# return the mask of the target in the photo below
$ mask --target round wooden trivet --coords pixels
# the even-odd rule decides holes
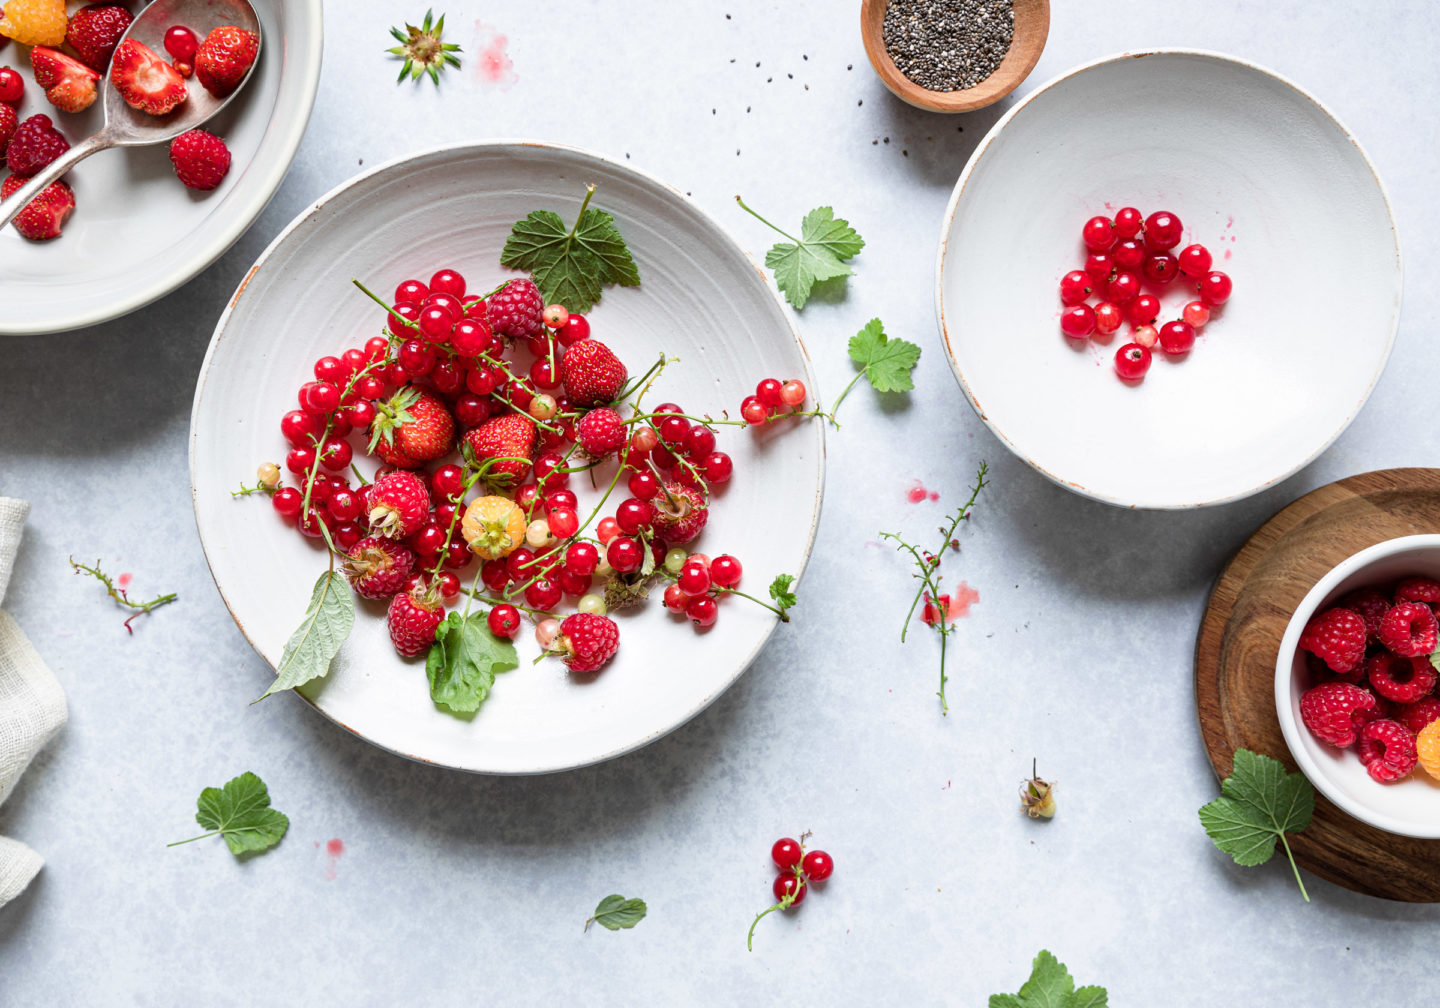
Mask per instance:
[[[1297,767],[1284,741],[1274,707],[1274,669],[1281,638],[1295,606],[1327,571],[1350,554],[1387,539],[1413,534],[1440,533],[1440,469],[1410,468],[1377,471],[1350,477],[1314,490],[1283,509],[1257,530],[1224,569],[1209,598],[1197,641],[1195,682],[1198,721],[1210,761],[1221,778],[1231,773],[1234,750],[1242,747],[1280,759],[1292,772]],[[1308,830],[1288,838],[1299,866],[1323,878],[1360,893],[1407,902],[1440,902],[1440,840],[1421,840],[1385,833],[1348,816],[1317,792],[1315,814]]]

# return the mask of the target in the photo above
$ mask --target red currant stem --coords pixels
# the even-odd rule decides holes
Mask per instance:
[[[75,573],[86,573],[98,579],[106,588],[107,594],[119,604],[138,611],[124,621],[127,632],[133,634],[131,624],[133,620],[177,599],[177,593],[168,593],[146,602],[136,602],[129,599],[127,593],[116,586],[110,576],[102,571],[99,559],[93,567],[75,562],[72,557],[68,560]]]
[[[712,429],[716,425],[748,426],[748,420],[716,419],[708,416],[702,417],[681,413],[642,413],[622,422],[626,425],[644,422],[654,426],[654,418],[658,417],[662,418],[675,417],[695,422]]]
[[[1284,847],[1286,854],[1292,868],[1292,871],[1305,901],[1310,902],[1308,894],[1298,872],[1298,868],[1288,843],[1283,832],[1278,834],[1281,843]]]
[[[788,893],[779,901],[757,914],[750,928],[747,938],[747,951],[753,951],[753,936],[757,925],[763,917],[778,910],[785,910],[792,906],[799,891],[798,887],[794,892]]]
[[[392,306],[386,303],[360,281],[356,278],[352,278],[352,283],[360,290],[384,309],[388,316],[392,310]],[[401,319],[399,315],[394,317],[399,319],[409,328],[418,330],[418,326],[409,320]]]
[[[851,390],[858,382],[860,378],[866,375],[869,369],[868,364],[858,372],[845,387],[832,405],[829,415],[829,419],[833,426],[838,430],[840,425],[835,421],[835,416],[841,404]]]
[[[239,489],[231,492],[232,497],[240,497],[258,493],[264,493],[268,495],[273,496],[279,489],[278,485],[274,487],[267,486],[257,481],[256,485],[252,487],[241,484]]]
[[[566,541],[567,545],[577,540],[596,518],[600,513],[619,480],[621,474],[624,470],[624,466],[617,466],[615,474],[600,500],[585,521],[581,523],[575,534]]]
[[[466,593],[467,597],[466,605],[461,617],[463,621],[468,619],[472,606],[483,583],[483,564],[482,569],[477,571],[475,578],[470,588]]]
[[[547,565],[523,584],[515,585],[507,585],[502,594],[503,598],[508,602],[513,602],[514,596],[522,593],[536,582],[551,575],[551,574],[560,563],[558,560]]]
[[[463,483],[461,492],[454,498],[455,506],[455,512],[447,528],[444,542],[439,552],[434,566],[430,569],[429,574],[432,579],[438,577],[445,561],[448,557],[448,548],[452,540],[456,528],[461,524],[463,516],[463,509],[459,506],[464,497],[482,477],[481,471],[477,469]]]
[[[800,240],[793,237],[757,213],[747,205],[744,202],[740,195],[736,194],[735,198],[740,207],[765,224],[775,231],[798,245],[803,244]]]
[[[751,601],[772,612],[783,622],[789,622],[790,618],[786,612],[738,589],[712,586],[711,591],[716,595],[735,595]],[[663,572],[664,576],[673,582],[678,582],[678,574],[673,573],[666,568],[657,568],[657,572]]]
[[[221,834],[222,830],[214,830],[188,839],[167,844],[167,848],[185,844]]]
[[[365,478],[355,465],[353,462],[350,466],[351,471],[353,472],[360,486],[369,485],[371,481]]]
[[[638,378],[628,382],[615,397],[615,402],[622,402],[626,400],[632,390],[645,384],[667,364],[667,357],[662,353],[656,362],[642,375]]]
[[[639,390],[632,395],[625,396],[625,400],[633,399],[631,406],[636,413],[640,413],[640,403],[658,378],[667,364],[678,360],[678,358],[666,358],[662,353],[661,358],[646,382]]]

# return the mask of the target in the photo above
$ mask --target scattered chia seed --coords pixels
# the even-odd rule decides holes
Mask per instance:
[[[1014,21],[1012,0],[890,0],[884,14],[882,34],[887,53],[901,73],[918,85],[932,91],[947,92],[972,88],[989,77],[1000,66],[1011,45]]]

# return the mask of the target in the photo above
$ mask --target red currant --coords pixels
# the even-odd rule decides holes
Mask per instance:
[[[549,491],[546,495],[545,500],[547,509],[564,508],[574,510],[578,508],[578,502],[574,493],[567,489],[557,489]]]
[[[394,336],[402,339],[411,337],[415,334],[414,324],[419,317],[421,310],[418,305],[407,302],[402,302],[393,306],[389,313],[387,327],[388,331]]]
[[[660,492],[660,481],[649,471],[642,470],[634,473],[628,479],[627,486],[633,498],[642,501],[648,501],[652,499]]]
[[[482,581],[491,592],[501,592],[509,582],[510,576],[506,561],[499,559],[488,561],[482,565],[481,577]]]
[[[790,898],[789,906],[799,906],[804,900],[807,887],[804,881],[791,872],[784,872],[777,877],[772,885],[772,891],[777,902],[782,902]]]
[[[302,533],[308,537],[319,538],[323,535],[321,525],[328,529],[332,523],[328,516],[312,507],[308,512],[299,516],[297,520],[297,526]]]
[[[1212,257],[1210,253],[1202,244],[1192,244],[1184,248],[1177,256],[1179,270],[1187,276],[1198,279],[1210,271],[1212,263]]]
[[[303,476],[309,472],[315,461],[316,454],[313,447],[294,447],[287,455],[285,463],[287,469],[294,474]]]
[[[455,418],[462,426],[468,428],[477,426],[485,422],[491,416],[491,408],[489,400],[473,393],[468,392],[457,397],[454,407]]]
[[[320,453],[321,464],[327,469],[334,472],[344,471],[351,463],[353,456],[353,451],[349,443],[341,439],[332,437],[325,442]]]
[[[651,451],[656,448],[659,443],[659,435],[652,427],[640,426],[632,435],[630,444],[633,451],[642,453]]]
[[[1119,305],[1124,305],[1135,299],[1141,292],[1141,279],[1139,275],[1129,271],[1120,271],[1110,281],[1106,290],[1106,300]]]
[[[407,375],[418,376],[429,373],[434,367],[436,360],[434,353],[419,340],[411,339],[404,342],[397,352],[397,362]]]
[[[1167,250],[1179,244],[1183,234],[1183,225],[1178,217],[1167,211],[1159,211],[1150,215],[1145,221],[1144,238],[1146,246],[1152,249]]]
[[[482,322],[467,318],[463,318],[452,326],[448,337],[450,346],[461,357],[477,357],[488,347],[491,337],[491,333],[487,326]]]
[[[600,520],[597,526],[596,537],[604,544],[609,544],[621,533],[617,522],[613,517],[607,516]]]
[[[293,518],[299,514],[303,501],[303,495],[298,489],[291,487],[286,487],[277,491],[271,498],[272,506],[276,512],[287,518]]]
[[[550,390],[557,389],[561,385],[556,366],[549,359],[541,358],[533,362],[529,371],[529,376],[534,385],[541,389]]]
[[[339,358],[332,356],[325,356],[315,362],[313,369],[316,379],[321,382],[328,382],[334,384],[341,384],[348,376],[348,370]]]
[[[677,578],[676,583],[687,596],[697,596],[708,592],[711,586],[711,577],[709,571],[701,565],[687,563],[682,568]]]
[[[725,553],[714,558],[709,567],[709,573],[710,579],[717,587],[734,589],[740,583],[742,572],[742,566],[739,559]]]
[[[22,75],[12,68],[8,67],[0,67],[0,102],[13,105],[18,105],[22,99],[24,91],[24,79]]]
[[[347,551],[357,543],[366,533],[359,525],[353,522],[344,522],[335,525],[331,530],[332,539],[340,550]]]
[[[1143,243],[1137,240],[1129,239],[1118,243],[1111,252],[1117,270],[1123,270],[1132,271],[1141,266],[1146,253]]]
[[[419,528],[407,538],[407,542],[414,551],[422,556],[431,557],[438,555],[445,545],[446,533],[436,523],[429,522]]]
[[[749,396],[743,400],[740,409],[742,418],[751,425],[757,425],[766,421],[769,415],[769,410],[756,396]]]
[[[528,512],[533,509],[540,497],[540,490],[537,484],[530,483],[520,486],[515,494],[515,500],[517,505]]]
[[[441,306],[432,304],[421,309],[418,320],[419,333],[432,344],[439,344],[447,341],[455,322],[448,310]]]
[[[785,406],[797,407],[803,404],[807,395],[807,388],[800,380],[791,380],[785,382],[782,386],[781,394],[782,402]]]
[[[1109,302],[1103,302],[1095,306],[1096,332],[1105,335],[1115,332],[1123,322],[1123,311],[1116,305]]]
[[[615,519],[621,531],[627,534],[636,534],[649,525],[654,515],[654,510],[648,502],[635,498],[629,498],[621,503],[616,510]]]
[[[1196,336],[1193,326],[1183,321],[1176,320],[1167,323],[1159,329],[1159,341],[1162,349],[1168,354],[1182,354],[1189,351],[1193,346]]]
[[[525,591],[526,602],[531,608],[539,610],[550,610],[559,604],[562,598],[562,590],[559,585],[547,578],[540,578],[528,586]]]
[[[599,563],[599,550],[590,542],[576,542],[567,548],[564,561],[565,569],[576,574],[588,576],[594,573]]]
[[[1137,326],[1152,325],[1157,318],[1162,306],[1158,298],[1147,294],[1136,298],[1129,306],[1128,313],[1131,323]]]
[[[771,854],[772,861],[781,872],[798,867],[801,863],[803,854],[802,846],[796,839],[786,837],[773,842]]]
[[[385,380],[377,375],[372,374],[358,379],[355,384],[355,389],[362,400],[372,401],[383,396],[387,390]]]
[[[1196,329],[1203,327],[1210,320],[1211,314],[1210,309],[1200,301],[1192,301],[1185,305],[1182,314],[1183,320]]]
[[[482,365],[467,373],[465,381],[467,389],[477,396],[487,396],[494,392],[500,381],[499,373],[494,369]]]
[[[1094,330],[1096,326],[1096,317],[1094,311],[1089,305],[1083,304],[1067,308],[1061,313],[1060,326],[1065,336],[1076,339],[1083,339],[1089,336]]]
[[[668,415],[658,424],[658,431],[661,441],[668,446],[677,447],[683,443],[691,428],[690,422],[679,416]]]
[[[1105,252],[1092,252],[1087,257],[1084,272],[1097,284],[1107,283],[1110,276],[1115,269],[1115,264],[1112,254]]]
[[[384,360],[388,356],[390,341],[384,337],[376,336],[367,340],[364,347],[365,352],[368,363],[378,363]]]
[[[1116,212],[1114,220],[1114,228],[1117,235],[1122,239],[1130,239],[1138,235],[1143,224],[1143,216],[1140,210],[1133,207],[1125,207]]]
[[[519,611],[513,605],[502,603],[494,606],[490,611],[487,617],[487,624],[491,632],[498,637],[509,639],[514,637],[521,624],[521,617]]]
[[[525,547],[521,547],[508,555],[505,561],[511,579],[524,579],[535,558],[534,552]]]
[[[1117,240],[1114,224],[1108,217],[1096,216],[1087,221],[1082,230],[1082,239],[1086,247],[1092,251],[1102,252],[1110,249]]]
[[[564,459],[556,452],[546,452],[534,460],[533,467],[534,477],[538,484],[544,485],[547,490],[557,489],[567,484],[571,474],[562,470]]]
[[[439,359],[430,372],[430,379],[440,393],[448,398],[456,395],[463,386],[464,376],[463,372],[457,363],[452,359]]]
[[[1092,291],[1092,277],[1088,272],[1076,270],[1066,273],[1061,279],[1059,288],[1062,304],[1066,306],[1078,305],[1086,300]]]
[[[448,294],[458,300],[465,294],[466,286],[465,278],[455,270],[449,269],[442,269],[432,276],[429,287],[432,292]]]
[[[323,423],[318,421],[317,417],[301,410],[292,410],[283,416],[281,422],[281,434],[292,447],[301,447],[313,444],[323,428]]]
[[[421,281],[414,279],[408,279],[399,284],[395,290],[394,299],[395,303],[412,303],[418,305],[429,295],[430,289]]]
[[[620,573],[630,573],[640,568],[642,564],[644,555],[640,545],[635,539],[623,536],[617,536],[609,544],[607,550],[607,559],[613,569]]]
[[[568,347],[590,336],[590,327],[588,321],[583,315],[575,314],[569,314],[564,326],[560,327],[556,336],[558,342],[563,346]]]
[[[733,462],[728,454],[721,452],[712,452],[705,460],[701,468],[707,482],[712,483],[725,483],[730,479],[733,472]]]
[[[1232,282],[1227,274],[1217,271],[1212,271],[1204,276],[1198,283],[1198,288],[1202,302],[1207,306],[1212,307],[1224,304],[1232,294]]]
[[[1178,260],[1173,256],[1167,253],[1156,253],[1146,257],[1142,267],[1142,271],[1146,279],[1157,285],[1166,285],[1173,281],[1179,274]]]
[[[193,64],[195,56],[199,46],[199,40],[194,32],[187,27],[180,25],[173,25],[164,33],[163,42],[165,50],[176,60]]]
[[[340,489],[332,492],[326,504],[327,510],[332,517],[341,522],[351,521],[360,515],[360,502],[353,492],[347,489]]]
[[[446,464],[437,468],[431,476],[431,488],[436,499],[445,500],[457,498],[462,492],[464,488],[464,471],[461,466],[454,464]]]
[[[691,598],[686,607],[686,615],[695,626],[702,628],[710,627],[715,623],[718,616],[718,605],[715,599],[708,595],[698,595]]]
[[[461,588],[461,582],[457,575],[449,571],[441,571],[438,580],[438,586],[441,597],[447,600],[453,599],[459,595]]]
[[[826,851],[816,849],[806,853],[802,863],[802,870],[811,882],[818,882],[829,878],[834,871],[834,861]]]
[[[1128,381],[1136,381],[1144,377],[1150,366],[1152,357],[1151,352],[1148,348],[1138,343],[1132,343],[1120,348],[1115,355],[1114,364],[1117,375]]]
[[[663,597],[663,603],[670,612],[680,614],[684,612],[690,600],[690,596],[686,595],[677,585],[672,583],[666,587]],[[297,511],[298,509],[298,497],[297,499]]]
[[[542,313],[542,319],[545,325],[552,330],[562,328],[568,322],[569,314],[563,305],[552,304],[545,307]]]
[[[1134,342],[1148,349],[1154,347],[1158,342],[1158,330],[1152,325],[1147,324],[1139,326],[1134,330]]]
[[[772,378],[765,378],[756,385],[755,397],[766,406],[772,408],[778,407],[782,404],[781,394],[782,384],[779,380]]]
[[[465,317],[471,319],[483,321],[488,321],[487,303],[485,299],[481,298],[477,298],[465,302]]]
[[[579,516],[575,510],[568,508],[562,508],[551,507],[547,513],[547,519],[551,533],[559,539],[567,539],[576,534],[579,528]]]
[[[579,596],[589,593],[592,583],[592,576],[587,574],[582,575],[568,570],[562,570],[557,577],[558,583],[565,595],[574,596]]]
[[[326,414],[339,407],[341,395],[340,389],[330,382],[316,381],[302,386],[300,397],[300,405],[306,412],[314,414]]]
[[[534,397],[533,391],[525,381],[517,379],[505,383],[502,394],[515,408],[521,411],[527,411]]]

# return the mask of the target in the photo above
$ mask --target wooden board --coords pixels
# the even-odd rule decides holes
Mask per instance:
[[[1220,778],[1230,774],[1234,750],[1242,747],[1280,759],[1293,771],[1297,767],[1282,737],[1274,702],[1274,668],[1283,632],[1296,605],[1329,569],[1353,553],[1387,539],[1411,534],[1440,533],[1440,470],[1416,468],[1368,472],[1321,487],[1290,504],[1257,530],[1224,569],[1208,601],[1197,642],[1195,676],[1198,719],[1209,758]],[[1389,899],[1413,902],[1440,902],[1440,841],[1402,837],[1375,829],[1345,814],[1317,792],[1315,815],[1308,830],[1289,838],[1298,865],[1318,876],[1355,891]]]

